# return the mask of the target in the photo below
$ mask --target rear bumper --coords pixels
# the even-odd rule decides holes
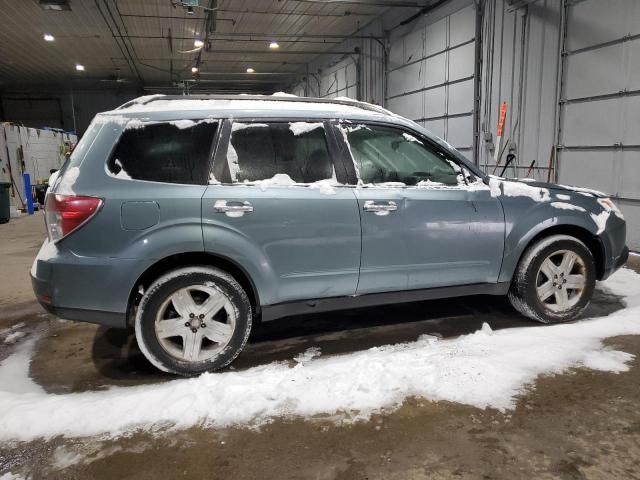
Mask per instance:
[[[127,328],[127,307],[131,281],[127,275],[133,271],[134,260],[109,258],[79,257],[68,250],[45,241],[32,266],[30,275],[35,296],[46,311],[61,318],[105,325],[120,328]]]
[[[51,304],[51,297],[49,283],[39,279],[31,275],[32,287],[39,303],[47,312],[64,319],[99,324],[111,327],[120,328],[126,328],[127,323],[126,314],[122,313],[74,308],[68,308],[55,306]]]

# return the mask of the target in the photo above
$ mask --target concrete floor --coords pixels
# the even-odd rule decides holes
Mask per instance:
[[[170,435],[139,434],[116,440],[55,438],[51,440],[0,445],[0,479],[5,472],[19,473],[28,478],[225,478],[400,479],[453,478],[640,478],[640,364],[636,358],[626,373],[616,374],[577,369],[563,375],[540,378],[529,392],[521,396],[514,411],[503,413],[450,403],[410,399],[398,410],[355,425],[339,426],[324,420],[279,420],[257,431],[242,428],[216,429],[195,428]],[[124,332],[91,325],[61,321],[43,313],[34,302],[28,278],[29,267],[45,233],[41,214],[0,225],[0,256],[4,278],[0,287],[0,329],[25,321],[24,331],[42,334],[30,368],[33,379],[51,393],[97,390],[113,385],[123,386],[166,381],[171,378],[154,370],[141,355],[132,337]],[[357,351],[374,346],[413,340],[424,333],[447,337],[473,332],[486,321],[494,330],[532,324],[516,315],[503,298],[470,297],[454,302],[438,301],[288,319],[256,327],[251,336],[249,345],[234,364],[237,370],[277,360],[288,360],[311,346],[320,346],[324,355]],[[598,292],[588,315],[603,315],[622,308],[621,300]],[[608,344],[635,355],[640,354],[640,336],[610,338]],[[13,346],[0,344],[0,361],[11,353]],[[629,265],[640,272],[640,258],[633,257]]]

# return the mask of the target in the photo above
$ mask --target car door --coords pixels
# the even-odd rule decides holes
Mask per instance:
[[[349,295],[355,294],[359,271],[361,239],[358,205],[349,187],[338,185],[338,179],[344,180],[344,169],[335,168],[331,152],[335,150],[335,139],[322,120],[281,121],[260,119],[255,121],[230,120],[225,123],[214,163],[214,179],[205,192],[202,202],[203,232],[205,250],[231,259],[249,273],[256,285],[262,305],[269,305],[290,301]]]
[[[491,196],[490,189],[472,175],[453,156],[416,132],[388,125],[374,124],[343,123],[341,127],[346,148],[353,159],[359,184],[354,190],[361,212],[362,234],[362,254],[358,294],[389,291],[496,282],[501,263],[504,240],[504,216],[499,201]]]

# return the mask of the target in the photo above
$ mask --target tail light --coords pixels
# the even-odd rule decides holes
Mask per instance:
[[[45,209],[45,219],[50,241],[54,242],[65,237],[77,229],[91,219],[97,212],[102,204],[102,200],[99,198],[84,196],[50,194],[46,196]]]

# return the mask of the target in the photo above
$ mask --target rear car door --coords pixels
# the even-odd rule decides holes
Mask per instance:
[[[343,123],[341,127],[346,148],[353,159],[360,187],[353,189],[359,203],[362,225],[362,257],[358,294],[389,291],[496,282],[501,264],[504,239],[504,218],[500,202],[491,196],[490,189],[472,175],[451,155],[415,132],[387,125]]]
[[[361,239],[358,205],[349,187],[337,184],[345,175],[341,163],[336,170],[332,157],[336,140],[327,129],[328,123],[321,120],[282,121],[261,119],[226,121],[216,152],[212,183],[205,192],[202,202],[203,233],[205,250],[227,258],[246,270],[256,284],[262,306],[284,302],[355,294],[359,270]]]

